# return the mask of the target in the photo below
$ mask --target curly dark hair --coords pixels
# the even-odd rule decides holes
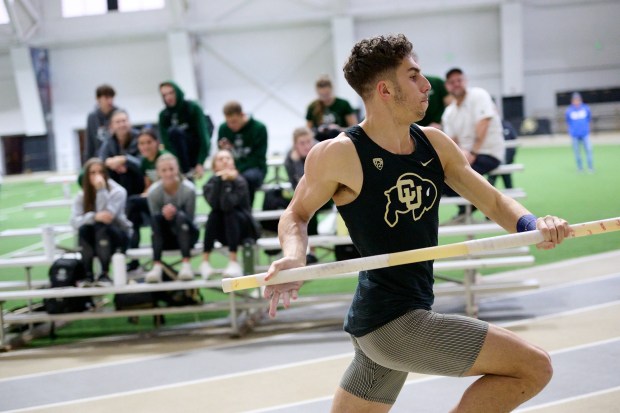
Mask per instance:
[[[404,58],[412,55],[413,46],[403,33],[398,35],[377,36],[359,41],[352,49],[351,54],[343,68],[344,76],[351,87],[364,99],[370,96],[375,83],[379,76],[383,76],[394,77],[394,71],[401,63]]]

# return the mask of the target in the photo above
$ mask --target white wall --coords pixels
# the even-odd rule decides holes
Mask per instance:
[[[25,130],[25,126],[21,114],[14,75],[13,74],[13,68],[11,62],[11,57],[7,49],[5,53],[0,53],[0,89],[2,92],[0,99],[0,136],[6,135],[19,134]]]
[[[587,3],[582,5],[576,4],[563,7],[526,7],[524,19],[527,27],[525,31],[525,95],[526,113],[531,116],[555,116],[555,93],[569,91],[575,89],[593,89],[611,86],[620,87],[620,26],[617,21],[620,16],[620,2]]]
[[[204,107],[211,115],[216,124],[223,122],[222,106],[229,100],[239,100],[246,112],[267,125],[269,136],[269,153],[278,152],[282,153],[288,149],[292,140],[292,129],[305,125],[305,111],[307,106],[315,97],[314,83],[321,73],[334,77],[331,50],[331,36],[328,24],[291,28],[269,29],[239,33],[226,33],[205,35],[200,38],[200,63],[203,82],[202,94]]]
[[[166,32],[182,28],[189,31],[198,41],[196,59],[201,102],[217,124],[224,120],[220,110],[225,102],[232,99],[239,100],[247,112],[266,123],[270,135],[269,152],[283,152],[289,147],[292,128],[304,123],[305,108],[314,97],[314,82],[320,74],[339,75],[333,71],[344,62],[334,62],[331,22],[335,16],[352,15],[356,39],[382,33],[404,32],[413,42],[424,72],[441,76],[451,67],[459,66],[467,72],[471,84],[487,88],[494,97],[500,98],[502,80],[499,6],[506,0],[444,0],[440,2],[417,0],[396,0],[389,2],[370,0],[309,0],[299,1],[283,0],[245,1],[188,0],[189,9],[183,10],[183,1],[171,0],[166,10],[69,19],[60,19],[60,0],[32,0],[39,6],[43,19],[41,28],[29,41],[32,45],[49,48],[53,88],[52,93],[58,170],[75,170],[78,166],[76,129],[84,127],[87,113],[95,106],[94,91],[97,85],[107,81],[117,89],[117,105],[127,109],[134,123],[155,122],[162,105],[156,85],[171,76]],[[555,92],[578,89],[620,86],[620,27],[616,20],[620,13],[620,2],[607,0],[520,0],[523,6],[525,109],[527,115],[555,116]],[[0,43],[0,135],[24,131],[8,54]],[[340,90],[340,94],[349,94],[350,90]]]
[[[455,12],[432,12],[418,16],[413,13],[399,17],[363,20],[357,24],[357,37],[361,38],[388,33],[404,33],[412,43],[419,59],[423,72],[441,77],[452,67],[460,67],[468,76],[470,85],[483,87],[496,97],[501,93],[501,66],[499,20],[499,10],[495,7]]]

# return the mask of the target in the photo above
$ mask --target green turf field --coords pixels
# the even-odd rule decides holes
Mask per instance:
[[[536,215],[552,214],[561,216],[574,223],[620,216],[620,145],[599,145],[595,145],[594,154],[596,173],[577,173],[570,147],[523,147],[518,149],[515,162],[525,164],[525,171],[513,174],[514,187],[524,188],[528,196],[521,202]],[[28,202],[62,198],[61,185],[45,185],[42,178],[16,181],[7,178],[0,189],[0,230],[12,228],[28,228],[48,223],[67,224],[70,213],[69,209],[53,208],[25,211],[21,205]],[[613,233],[569,241],[552,251],[541,251],[531,248],[538,265],[620,248],[620,234]],[[132,332],[153,327],[148,316],[137,326],[129,324],[124,319],[94,320],[76,322],[60,331],[58,342],[91,336]],[[0,238],[0,256],[6,257],[9,252],[35,250],[40,247],[40,237],[21,237],[17,238]],[[303,287],[302,292],[320,292],[351,291],[356,280],[334,280],[329,282],[311,283]],[[167,325],[204,320],[223,314],[204,313],[196,315],[167,316]],[[19,268],[0,270],[0,280],[23,279],[23,270]],[[445,206],[440,209],[440,221],[446,220],[456,213],[456,206]],[[209,301],[226,298],[223,294],[210,291],[205,299]],[[41,279],[47,277],[45,268],[36,268],[33,273],[35,278]],[[200,197],[197,207],[198,214],[208,212],[205,201]],[[445,238],[440,243],[461,242],[463,238]],[[71,237],[62,241],[63,245],[71,246],[75,243]],[[48,345],[48,340],[36,340],[32,345]],[[143,231],[143,242],[148,242],[148,229]],[[256,206],[260,205],[261,199],[257,193]],[[504,184],[498,178],[497,184],[500,188]],[[79,189],[74,184],[73,194]],[[498,270],[488,270],[487,274]],[[204,179],[197,184],[202,185]]]

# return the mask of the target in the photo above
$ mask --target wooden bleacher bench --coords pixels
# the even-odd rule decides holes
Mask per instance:
[[[466,225],[442,226],[439,227],[439,236],[471,236],[483,234],[494,234],[506,232],[505,230],[497,224],[492,222],[487,223]],[[338,245],[344,245],[353,244],[349,235],[312,235],[308,237],[308,245],[311,247],[326,247]],[[267,238],[259,238],[256,242],[256,246],[260,249],[269,250],[281,248],[278,237],[269,237]]]
[[[8,258],[0,259],[0,268],[13,268],[18,267],[29,268],[39,266],[51,265],[56,258],[60,257],[60,255],[52,257],[41,255],[36,256],[22,257],[12,258]]]
[[[440,199],[441,205],[470,205],[470,202],[466,199],[462,197],[456,196],[452,197],[444,196]],[[513,188],[509,189],[501,189],[500,192],[509,197],[515,199],[521,199],[526,198],[526,194],[524,190],[519,188]]]
[[[58,199],[42,201],[30,202],[23,204],[23,209],[30,209],[53,208],[61,208],[71,207],[73,203],[72,199],[62,198],[64,199]]]
[[[47,184],[62,184],[63,188],[63,194],[65,199],[69,199],[71,196],[71,192],[70,188],[73,183],[77,184],[77,175],[73,174],[69,175],[57,175],[48,177],[43,181]]]
[[[0,237],[9,237],[32,236],[42,236],[45,226],[38,227],[30,228],[12,229],[8,229],[0,231]],[[52,225],[51,227],[54,233],[54,234],[58,234],[74,232],[74,229],[69,225]]]
[[[488,175],[500,175],[509,174],[517,172],[521,172],[525,169],[523,164],[501,164],[495,169],[489,172]]]
[[[25,281],[0,281],[0,291],[15,290],[20,290],[36,288],[42,288],[49,287],[49,281],[45,280],[33,280],[30,285]]]

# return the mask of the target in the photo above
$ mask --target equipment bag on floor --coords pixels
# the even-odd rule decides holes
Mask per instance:
[[[188,289],[184,290],[177,290],[163,291],[155,293],[156,299],[165,303],[166,306],[177,306],[198,305],[203,303],[203,299],[199,289]],[[178,281],[177,271],[171,266],[166,263],[162,262],[163,270],[163,282]]]
[[[76,258],[62,257],[53,262],[48,274],[50,282],[52,288],[76,287],[78,282],[86,277],[86,270],[81,260]],[[44,300],[44,305],[47,312],[51,314],[78,312],[85,311],[93,307],[93,301],[91,297],[68,297],[66,298],[50,298]]]

